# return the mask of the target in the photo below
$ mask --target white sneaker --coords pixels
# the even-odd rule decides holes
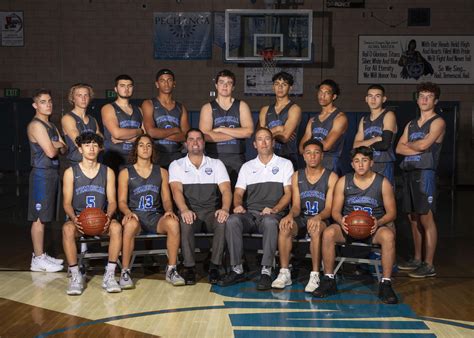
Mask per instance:
[[[272,282],[271,287],[273,288],[280,289],[284,289],[286,285],[287,286],[292,285],[291,274],[289,270],[287,269],[280,269],[280,271],[278,277]]]
[[[313,270],[310,274],[310,277],[308,283],[305,288],[305,292],[311,293],[316,290],[319,286],[320,285],[320,281],[319,272],[315,272]]]
[[[78,273],[71,273],[71,277],[69,278],[69,282],[67,290],[67,294],[70,295],[81,295],[84,289],[84,277],[80,272]]]
[[[63,270],[63,265],[59,265],[54,263],[47,259],[45,254],[41,254],[43,255],[37,257],[33,254],[30,267],[30,270],[36,272],[57,272]]]
[[[166,281],[170,283],[174,286],[181,286],[185,285],[185,281],[179,274],[176,269],[177,268],[170,268],[172,269],[167,269],[166,274],[166,278],[165,276]]]
[[[49,254],[45,253],[44,254],[46,258],[47,259],[53,263],[59,265],[63,265],[64,260],[62,259],[58,259],[48,255]]]
[[[112,293],[116,293],[121,292],[121,288],[119,284],[117,282],[115,278],[115,274],[114,271],[106,271],[104,275],[103,280],[102,286],[107,292]]]
[[[121,274],[119,282],[121,289],[132,289],[135,287],[130,273],[130,269],[126,269],[121,271]]]

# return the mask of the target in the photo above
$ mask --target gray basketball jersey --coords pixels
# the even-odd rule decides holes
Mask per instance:
[[[364,141],[378,136],[382,136],[383,130],[383,121],[385,116],[387,112],[385,110],[382,114],[373,121],[371,121],[369,116],[363,118],[363,123]],[[390,148],[385,151],[378,151],[374,150],[373,155],[374,162],[393,162],[396,160],[393,148],[394,143],[396,135],[394,134],[392,138]]]
[[[295,103],[291,101],[281,110],[280,115],[276,113],[274,104],[269,106],[268,110],[266,114],[266,124],[267,128],[271,129],[277,126],[283,126],[286,122],[288,118],[288,114],[290,109]],[[275,141],[274,151],[276,155],[282,156],[286,156],[290,154],[297,154],[297,147],[296,138],[291,140],[286,143]]]
[[[313,120],[311,128],[312,134],[312,138],[320,141],[325,140],[327,136],[331,130],[333,126],[334,120],[339,113],[339,111],[335,109],[322,123],[319,119],[320,113],[316,114]],[[340,157],[343,148],[344,140],[343,134],[334,144],[331,150],[324,152],[324,156],[323,161],[324,163],[332,161],[332,157]]]
[[[298,169],[298,186],[300,194],[301,215],[304,217],[310,217],[320,213],[325,207],[326,195],[328,188],[328,184],[331,171],[325,169],[321,176],[317,182],[313,184],[308,181],[306,176],[305,169]]]
[[[114,102],[112,105],[115,111],[118,122],[120,128],[131,129],[139,129],[142,124],[142,115],[138,106],[132,105],[132,114],[130,115],[124,112],[121,107]],[[125,157],[128,155],[133,146],[133,142],[112,143],[112,136],[109,130],[104,126],[104,147],[106,151],[111,150],[121,154]]]
[[[234,101],[229,109],[225,110],[218,104],[216,100],[211,101],[210,103],[212,110],[213,126],[212,128],[222,127],[235,128],[241,128],[240,119],[240,100],[234,98]],[[213,154],[220,154],[224,153],[241,154],[245,153],[245,139],[233,139],[228,141],[218,142],[206,142],[206,152]]]
[[[376,176],[370,186],[364,190],[360,189],[354,182],[354,173],[350,173],[345,175],[344,198],[344,202],[342,214],[345,216],[355,210],[362,210],[366,211],[377,219],[380,219],[385,213],[382,194],[382,184],[385,177],[375,172]]]
[[[425,169],[436,170],[438,164],[442,143],[438,143],[434,142],[428,149],[421,153],[416,155],[405,156],[400,166],[404,170],[410,170]],[[422,139],[424,139],[429,132],[430,131],[430,127],[433,121],[441,117],[438,115],[436,115],[424,123],[420,128],[418,125],[418,119],[415,119],[409,122],[408,131],[408,141],[413,142]]]
[[[82,171],[78,163],[77,164],[72,165],[74,180],[72,205],[76,214],[78,214],[85,208],[93,207],[105,210],[107,201],[106,195],[107,177],[107,166],[101,164],[97,175],[91,179],[86,176]]]
[[[30,149],[30,163],[33,168],[50,169],[59,169],[59,161],[57,156],[52,159],[47,156],[44,151],[39,144],[29,141]],[[56,127],[51,123],[49,124],[35,117],[34,116],[33,121],[37,121],[41,123],[46,129],[49,137],[51,141],[59,141],[59,133]]]
[[[68,112],[67,115],[71,116],[75,120],[77,129],[79,133],[79,135],[85,132],[90,132],[97,133],[97,123],[94,117],[89,115],[89,121],[86,125],[81,118],[72,112]],[[77,163],[82,160],[82,156],[73,140],[67,135],[65,135],[65,140],[68,147],[68,151],[67,158],[71,163]]]
[[[156,127],[159,128],[169,129],[175,127],[180,128],[180,123],[182,111],[182,104],[178,102],[175,103],[175,107],[171,110],[167,110],[160,102],[157,98],[152,98],[153,109],[153,118],[155,122]],[[166,153],[179,152],[182,147],[181,143],[164,139],[155,139],[154,144],[155,142],[156,147],[159,152],[168,152]]]
[[[127,167],[129,176],[128,183],[128,205],[131,211],[154,212],[152,213],[162,212],[161,192],[162,178],[160,168],[158,165],[153,165],[151,173],[148,178],[144,178],[138,174],[133,165]]]

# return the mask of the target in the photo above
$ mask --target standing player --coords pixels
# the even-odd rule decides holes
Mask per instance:
[[[292,161],[295,171],[298,167],[297,160],[298,160],[297,139],[297,128],[301,121],[301,108],[289,99],[289,93],[292,88],[294,81],[292,75],[285,72],[281,72],[274,75],[272,79],[275,96],[275,103],[271,105],[262,107],[259,114],[259,123],[260,127],[266,127],[271,130],[275,139],[275,154],[288,159]]]
[[[404,172],[403,187],[403,210],[409,213],[409,220],[411,224],[415,253],[413,259],[403,265],[399,265],[400,270],[414,270],[408,275],[415,278],[434,277],[436,274],[433,261],[437,243],[437,227],[433,216],[436,206],[436,171],[446,126],[445,121],[434,111],[440,95],[440,89],[436,84],[428,82],[417,86],[417,103],[420,110],[420,117],[413,120],[407,124],[396,148],[396,152],[404,156],[401,166]],[[424,243],[424,259],[423,261],[422,248]]]
[[[172,161],[183,157],[182,151],[182,144],[185,140],[185,133],[190,129],[187,110],[182,104],[174,100],[172,93],[176,85],[174,73],[168,69],[162,69],[157,72],[155,85],[158,91],[158,96],[150,100],[145,100],[142,105],[144,126],[147,133],[153,138],[159,154],[158,162],[161,167],[167,169]]]
[[[245,280],[245,276],[242,265],[243,242],[242,233],[263,233],[263,255],[261,263],[262,267],[259,281],[257,285],[257,290],[267,290],[271,288],[271,272],[277,248],[279,222],[287,210],[291,199],[291,177],[294,171],[291,161],[278,156],[273,153],[274,140],[271,131],[266,128],[259,128],[255,133],[254,145],[258,154],[256,158],[245,163],[240,170],[234,194],[234,213],[229,217],[226,228],[226,240],[230,255],[231,272],[221,281],[220,285],[225,286],[231,285]]]
[[[278,277],[272,282],[272,288],[280,289],[292,284],[289,266],[290,255],[292,248],[292,239],[297,236],[301,237],[308,233],[311,239],[310,248],[313,266],[308,283],[305,288],[305,292],[312,292],[319,286],[320,280],[319,276],[321,256],[321,236],[328,223],[331,213],[333,192],[338,176],[322,166],[323,146],[320,141],[313,139],[306,142],[303,147],[303,156],[307,167],[299,170],[293,174],[291,187],[292,191],[292,206],[289,214],[280,221],[280,230],[278,240],[278,247],[281,267]]]
[[[104,164],[112,168],[116,174],[127,162],[128,157],[136,137],[143,134],[142,123],[143,117],[139,107],[130,103],[129,100],[133,94],[134,82],[130,75],[123,74],[116,77],[114,90],[117,94],[117,99],[113,103],[104,105],[101,110],[101,115],[104,128],[104,134],[105,138],[104,145],[105,149],[104,156]]]
[[[115,192],[115,176],[113,170],[97,162],[97,158],[103,146],[103,140],[101,136],[94,133],[86,132],[77,137],[75,141],[82,156],[82,160],[65,171],[63,179],[63,208],[69,220],[63,225],[63,246],[69,267],[70,277],[67,290],[67,295],[81,295],[85,287],[85,279],[82,275],[77,264],[77,255],[76,238],[83,233],[81,224],[78,220],[78,216],[84,208],[93,207],[105,210],[108,218],[104,232],[110,236],[108,262],[103,279],[102,286],[109,293],[121,292],[121,289],[114,276],[122,240],[122,228],[119,222],[112,219],[117,207]]]
[[[340,90],[338,84],[332,80],[328,79],[320,83],[317,88],[318,90],[317,95],[318,101],[321,107],[321,112],[309,119],[303,136],[300,142],[299,149],[300,153],[303,154],[303,146],[305,142],[312,138],[320,140],[324,147],[323,167],[335,172],[340,176],[342,172],[340,165],[340,158],[343,147],[344,139],[344,134],[348,126],[348,121],[346,115],[335,106],[334,102],[340,94]]]
[[[33,97],[33,106],[36,111],[35,115],[27,128],[27,133],[29,141],[31,154],[31,164],[32,168],[29,180],[29,190],[28,221],[32,221],[31,232],[32,243],[34,251],[32,257],[30,269],[34,271],[56,272],[63,269],[63,260],[51,257],[44,252],[44,233],[45,223],[53,221],[55,213],[56,200],[59,184],[59,164],[58,155],[66,153],[66,147],[57,129],[49,120],[52,113],[53,105],[50,91],[45,89],[41,89],[36,91]]]
[[[394,143],[397,130],[397,125],[395,113],[383,108],[386,99],[384,86],[378,85],[371,85],[368,89],[366,98],[365,99],[370,109],[370,116],[362,118],[359,124],[358,131],[355,137],[353,147],[367,146],[372,148],[374,152],[374,164],[372,170],[386,177],[391,183],[395,187],[394,174],[394,163],[396,159],[393,148]]]
[[[332,218],[336,223],[328,227],[323,233],[322,250],[325,275],[319,287],[313,293],[314,297],[322,298],[337,293],[337,288],[334,274],[335,244],[340,243],[359,241],[354,239],[348,235],[348,229],[346,221],[346,216],[355,210],[363,210],[368,212],[374,220],[374,225],[371,230],[371,237],[364,241],[369,243],[380,244],[382,252],[382,261],[383,277],[379,285],[379,297],[383,303],[396,304],[398,300],[391,286],[391,277],[392,269],[395,259],[395,230],[393,221],[396,217],[396,207],[393,189],[389,181],[383,176],[372,171],[373,161],[373,153],[370,148],[363,146],[351,150],[352,166],[355,172],[347,174],[339,179],[336,184],[332,208]]]
[[[70,89],[68,97],[69,102],[73,107],[72,111],[64,115],[61,120],[61,124],[65,138],[66,143],[68,147],[68,152],[67,157],[71,165],[79,163],[82,158],[77,145],[74,141],[81,133],[88,132],[96,133],[100,135],[99,126],[95,118],[86,113],[90,101],[94,98],[94,94],[92,86],[83,83],[79,83],[72,86]]]
[[[200,115],[199,128],[205,133],[206,147],[206,154],[211,157],[220,159],[225,165],[230,176],[232,189],[234,187],[240,168],[245,161],[246,139],[251,137],[254,129],[254,126],[249,106],[245,102],[232,97],[232,93],[235,88],[236,79],[234,73],[228,70],[222,70],[216,76],[215,83],[217,94],[216,99],[206,104],[201,108]]]
[[[187,133],[186,138],[187,156],[171,163],[169,170],[169,180],[175,203],[179,210],[182,247],[181,248],[184,259],[184,266],[186,270],[184,276],[187,285],[196,284],[195,267],[195,242],[194,233],[202,231],[213,233],[211,264],[209,270],[209,280],[211,284],[216,284],[219,278],[218,268],[222,264],[225,236],[224,230],[229,213],[232,198],[229,177],[224,165],[221,161],[204,155],[205,140],[201,130],[192,127]]]
[[[148,135],[142,135],[137,138],[131,150],[132,164],[120,172],[118,182],[118,198],[119,208],[124,216],[122,221],[123,229],[122,270],[119,284],[122,289],[128,289],[135,288],[130,273],[130,261],[135,242],[134,237],[139,234],[141,229],[148,233],[167,234],[168,265],[166,269],[166,281],[176,286],[185,284],[184,280],[178,273],[176,268],[180,239],[179,225],[177,216],[173,213],[173,206],[168,181],[168,172],[154,163],[153,159],[156,155],[153,145],[153,139]]]

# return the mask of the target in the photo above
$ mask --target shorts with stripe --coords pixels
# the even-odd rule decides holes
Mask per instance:
[[[437,194],[436,187],[436,172],[433,170],[428,170],[425,169],[421,170],[405,171],[403,174],[403,211],[408,213],[427,214],[430,210],[435,213],[436,207]]]
[[[44,223],[53,221],[55,217],[56,207],[56,201],[59,185],[59,174],[57,169],[50,169],[32,168],[29,178],[29,191],[28,214],[28,220],[33,222],[39,220]]]

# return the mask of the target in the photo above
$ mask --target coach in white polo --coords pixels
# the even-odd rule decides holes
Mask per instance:
[[[227,221],[226,230],[226,240],[230,255],[231,272],[218,283],[222,286],[230,285],[246,280],[242,267],[243,233],[263,233],[263,257],[261,263],[262,267],[260,279],[257,285],[257,290],[266,290],[271,288],[271,268],[277,248],[279,220],[286,214],[291,198],[291,177],[293,173],[293,165],[290,161],[273,153],[274,139],[270,130],[266,128],[259,128],[255,134],[254,146],[258,154],[256,158],[245,163],[240,170],[234,193],[234,212]],[[244,203],[244,193],[247,197]]]
[[[194,250],[195,252],[195,232],[203,232],[214,233],[212,247],[212,254],[209,271],[209,281],[213,284],[217,283],[219,276],[218,269],[222,262],[225,236],[225,225],[228,218],[232,197],[229,176],[224,165],[220,160],[211,158],[204,155],[205,140],[201,130],[192,127],[186,134],[186,139],[185,143],[188,151],[188,155],[171,163],[169,169],[169,179],[174,201],[179,210],[181,237],[181,248],[184,259],[185,271],[183,275],[187,285],[191,285],[196,283]]]

